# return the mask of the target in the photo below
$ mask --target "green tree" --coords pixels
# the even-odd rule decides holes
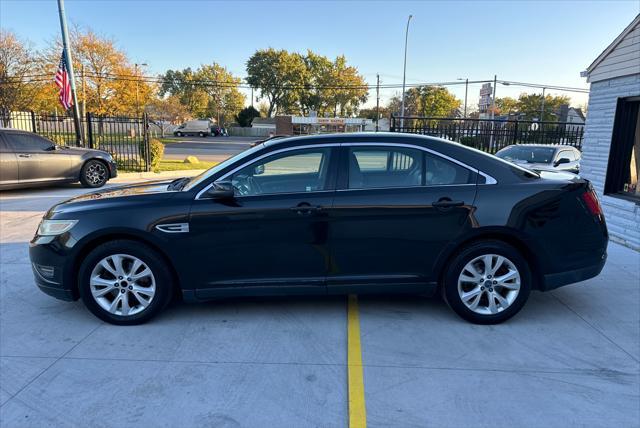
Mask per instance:
[[[252,87],[259,89],[259,98],[265,98],[268,104],[267,116],[272,116],[279,113],[294,113],[299,111],[299,94],[308,79],[306,75],[307,71],[303,57],[295,53],[290,53],[285,50],[277,50],[271,48],[264,50],[259,50],[250,57],[247,63],[247,81]]]
[[[252,105],[241,110],[236,116],[236,120],[241,127],[250,127],[253,119],[260,116],[260,112],[253,107]]]
[[[226,68],[214,63],[202,66],[194,71],[190,68],[179,70],[168,70],[163,76],[162,83],[158,93],[162,97],[168,94],[177,97],[180,101],[189,111],[193,117],[209,117],[216,118],[222,125],[233,118],[243,108],[245,97],[238,89],[241,79],[232,75]]]
[[[347,65],[345,56],[338,56],[333,63],[330,82],[335,86],[329,90],[329,106],[332,108],[334,116],[351,116],[355,114],[360,104],[366,102],[368,93],[368,89],[365,80],[358,72],[357,68]]]
[[[334,84],[333,80],[333,62],[326,57],[316,54],[310,50],[308,50],[304,60],[307,71],[304,76],[305,80],[303,90],[299,91],[300,103],[301,111],[303,115],[308,115],[310,111],[314,111],[323,116],[327,110],[330,93],[328,87]]]
[[[458,99],[444,87],[434,86],[421,86],[408,89],[405,94],[405,116],[417,116],[442,118],[449,117],[456,117],[460,115],[460,107],[463,103]],[[390,101],[387,108],[395,115],[399,115],[401,110],[401,99],[400,95],[396,95]]]
[[[521,94],[518,100],[518,104],[519,112],[528,120],[536,119],[546,121],[557,121],[557,117],[556,113],[559,109],[560,105],[570,103],[570,98],[567,96],[556,96],[546,95],[545,97],[544,114],[542,118],[542,94]]]
[[[35,60],[33,51],[28,43],[20,39],[14,34],[4,30],[0,30],[0,108],[15,111],[27,109],[30,105],[30,101],[33,95],[33,87],[29,82],[28,77],[34,65]]]
[[[370,108],[365,108],[358,111],[357,117],[370,119],[375,121],[377,112],[375,107]],[[379,110],[380,118],[389,118],[389,111],[387,107],[380,106]]]
[[[505,97],[503,98],[496,98],[495,103],[496,110],[496,114],[503,115],[507,115],[511,113],[515,113],[520,111],[520,106],[518,100],[510,97]]]

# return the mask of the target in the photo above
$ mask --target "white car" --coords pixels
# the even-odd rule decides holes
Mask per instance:
[[[519,144],[506,147],[497,152],[496,156],[508,161],[536,171],[563,171],[567,172],[578,173],[580,168],[581,152],[572,146],[563,145],[523,144]]]

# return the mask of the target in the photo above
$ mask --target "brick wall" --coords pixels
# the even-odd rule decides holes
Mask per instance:
[[[616,104],[619,97],[640,96],[640,74],[591,83],[581,166],[581,175],[592,182],[600,198],[606,218],[609,231],[612,239],[640,251],[640,205],[630,201],[614,197],[603,195],[604,184],[607,167],[615,115]]]

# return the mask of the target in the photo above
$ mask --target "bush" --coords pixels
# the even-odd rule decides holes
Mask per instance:
[[[251,106],[250,106],[243,109],[237,114],[236,119],[240,127],[251,127],[252,120],[256,117],[260,117],[260,114],[258,110]]]
[[[157,170],[163,157],[164,153],[164,145],[159,140],[155,139],[151,139],[149,143],[150,147],[150,158],[151,168],[154,172]]]

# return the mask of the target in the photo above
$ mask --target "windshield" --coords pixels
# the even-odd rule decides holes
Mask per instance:
[[[263,149],[265,145],[259,144],[244,151],[236,155],[229,158],[209,169],[198,175],[190,179],[181,189],[187,191],[193,188],[210,177],[226,168],[236,162],[247,157],[252,154]]]
[[[511,146],[500,151],[495,155],[509,161],[523,161],[529,163],[551,163],[556,149],[552,147],[541,147],[519,146]]]

